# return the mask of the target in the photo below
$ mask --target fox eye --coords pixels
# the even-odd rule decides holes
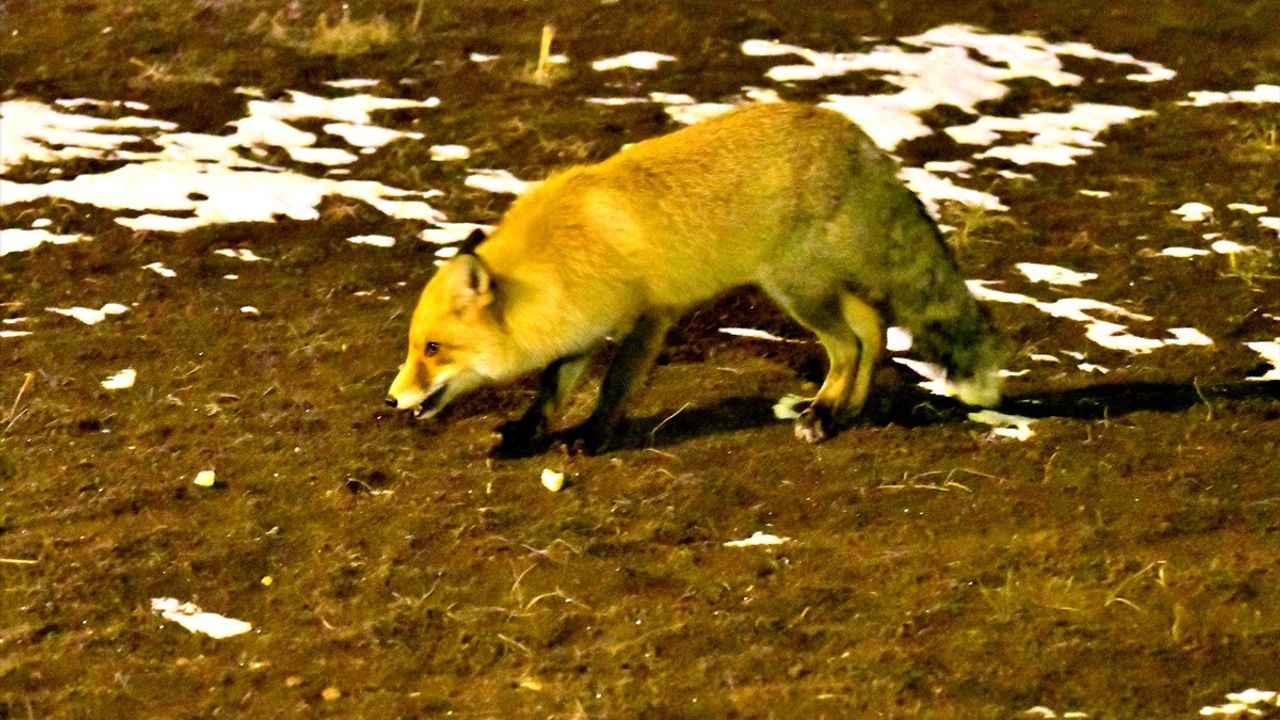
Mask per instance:
[[[440,344],[435,341],[429,341],[425,347],[425,353],[426,357],[431,357],[437,354],[440,349]]]

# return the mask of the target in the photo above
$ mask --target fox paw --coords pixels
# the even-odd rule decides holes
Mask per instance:
[[[565,453],[571,456],[584,455],[589,456],[599,454],[607,448],[612,438],[612,431],[588,423],[584,424],[565,433],[563,438]]]
[[[546,424],[544,419],[533,419],[521,418],[501,424],[497,429],[500,439],[491,451],[492,456],[500,458],[511,458],[526,457],[544,452],[550,445],[550,439],[546,432]]]
[[[836,432],[836,424],[828,411],[820,405],[812,404],[801,412],[794,425],[794,431],[797,438],[808,443],[815,444],[833,437]]]

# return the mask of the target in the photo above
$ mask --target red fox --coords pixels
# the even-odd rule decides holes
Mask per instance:
[[[674,133],[639,143],[598,164],[572,168],[551,177],[518,199],[488,238],[444,263],[424,287],[410,324],[408,356],[390,387],[387,405],[430,418],[462,393],[542,369],[539,392],[524,415],[500,428],[499,452],[515,453],[536,448],[547,436],[550,415],[563,407],[591,357],[609,336],[621,338],[592,414],[568,435],[571,445],[591,453],[605,448],[624,415],[625,402],[644,382],[669,328],[685,311],[737,286],[757,285],[824,344],[830,364],[825,382],[794,423],[796,436],[811,443],[827,439],[863,408],[888,323],[904,326],[913,334],[915,354],[945,367],[961,402],[990,406],[1000,402],[997,375],[1001,342],[986,313],[966,287],[950,252],[917,197],[899,181],[897,164],[842,114],[812,106],[783,103],[746,106]]]

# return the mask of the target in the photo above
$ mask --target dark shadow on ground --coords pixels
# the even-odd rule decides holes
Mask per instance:
[[[1141,382],[1106,383],[1063,391],[1006,398],[998,410],[1005,413],[1040,419],[1056,417],[1100,420],[1142,411],[1170,413],[1182,412],[1199,405],[1212,407],[1214,401],[1280,400],[1280,381],[1245,382],[1211,385]],[[655,448],[679,444],[696,438],[762,427],[780,422],[773,414],[774,399],[736,395],[703,407],[692,407],[631,419],[610,446],[610,450]],[[926,394],[908,386],[883,389],[878,405],[866,411],[859,424],[917,427],[966,421],[972,409],[945,398]],[[1280,416],[1280,403],[1275,410]]]

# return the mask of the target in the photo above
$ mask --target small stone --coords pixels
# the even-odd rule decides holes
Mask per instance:
[[[563,488],[564,484],[564,474],[550,469],[543,469],[541,476],[541,482],[544,487],[552,492],[557,492]]]

